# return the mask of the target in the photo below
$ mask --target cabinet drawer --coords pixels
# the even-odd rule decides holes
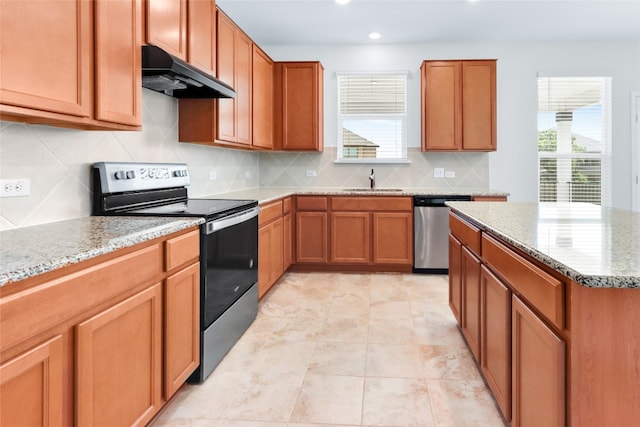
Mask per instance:
[[[296,208],[299,210],[323,211],[327,210],[328,204],[327,197],[323,196],[298,196],[296,199]]]
[[[491,237],[482,235],[482,251],[484,260],[511,285],[515,293],[520,295],[530,303],[538,311],[560,328],[564,328],[564,283],[548,274]]]
[[[331,197],[331,208],[335,211],[411,211],[412,207],[412,199],[408,197]]]
[[[285,199],[283,199],[283,214],[285,214],[291,212],[292,208],[292,203],[293,205],[292,199],[293,198],[289,197]]]
[[[472,249],[476,254],[481,255],[481,231],[477,228],[454,214],[450,213],[449,218],[449,226],[451,234],[452,234],[465,245]]]
[[[168,240],[165,243],[165,271],[169,271],[199,256],[199,230],[195,230],[190,232]]]
[[[283,205],[281,200],[269,203],[264,205],[260,205],[259,222],[259,226],[269,223],[278,218],[282,216],[283,209]]]

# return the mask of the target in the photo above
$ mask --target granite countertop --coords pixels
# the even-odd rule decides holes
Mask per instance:
[[[640,213],[610,208],[584,203],[533,203],[447,202],[450,207],[467,217],[482,229],[520,249],[569,278],[586,287],[640,288]]]
[[[10,283],[31,277],[108,253],[118,249],[131,246],[198,225],[205,221],[201,218],[135,217],[96,217],[92,216],[63,221],[2,231],[0,233],[0,287]]]
[[[261,203],[265,203],[293,195],[330,195],[334,196],[365,195],[394,196],[435,195],[458,195],[481,196],[508,196],[510,193],[488,189],[453,189],[409,187],[403,188],[392,188],[378,187],[373,191],[367,188],[345,188],[323,187],[261,187],[256,188],[225,193],[220,193],[196,198],[214,198],[246,199],[257,200]]]

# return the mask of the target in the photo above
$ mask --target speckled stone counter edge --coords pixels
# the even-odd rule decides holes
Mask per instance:
[[[72,256],[68,256],[52,259],[47,262],[15,270],[0,274],[0,288],[8,284],[32,277],[109,253],[122,248],[128,247],[164,236],[202,224],[205,220],[202,218],[177,219],[177,218],[171,222],[160,227],[156,226],[145,232],[125,235],[118,239],[113,239],[107,244],[80,252]]]
[[[568,278],[585,287],[598,288],[640,288],[640,277],[634,276],[618,276],[584,275],[570,268],[551,257],[526,245],[519,241],[483,223],[483,222],[464,212],[454,209],[458,213],[472,222],[482,230],[510,244],[519,249]]]

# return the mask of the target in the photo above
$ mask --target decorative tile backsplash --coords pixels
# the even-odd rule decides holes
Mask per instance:
[[[143,88],[143,126],[140,132],[104,131],[85,131],[9,122],[0,122],[0,179],[31,179],[31,195],[27,197],[0,198],[0,230],[62,220],[90,215],[91,194],[90,173],[92,164],[99,161],[148,162],[176,162],[187,163],[191,174],[190,197],[200,197],[261,186],[268,187],[368,187],[370,168],[375,168],[377,187],[489,188],[489,167],[487,153],[421,153],[418,148],[409,148],[409,164],[366,165],[334,163],[337,148],[328,146],[323,153],[263,153],[203,146],[178,142],[177,110],[178,104],[175,99]],[[455,178],[433,178],[434,166],[455,172]],[[307,177],[307,171],[315,171],[316,176]],[[209,180],[211,171],[215,173],[215,180]]]
[[[336,155],[336,147],[325,147],[324,153],[260,153],[260,185],[264,187],[342,187],[357,188],[369,186],[369,177],[371,169],[375,170],[376,186],[391,188],[423,187],[436,188],[489,188],[489,166],[487,153],[442,153],[438,152],[422,153],[419,148],[409,148],[408,152],[409,164],[361,164],[335,163]],[[455,178],[433,178],[435,167],[442,168],[455,174]],[[316,176],[307,177],[307,171],[314,171]]]
[[[0,121],[0,179],[27,178],[31,180],[31,196],[0,199],[0,229],[44,223],[90,215],[91,192],[90,187],[90,173],[92,164],[99,161],[148,162],[179,162],[188,164],[191,176],[190,197],[199,197],[217,193],[255,187],[259,185],[259,154],[247,151],[223,149],[193,144],[178,143],[177,128],[177,100],[143,88],[143,130],[138,132],[106,131],[85,131]],[[209,180],[209,172],[215,172],[216,180]]]

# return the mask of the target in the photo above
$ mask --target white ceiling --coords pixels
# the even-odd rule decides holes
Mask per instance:
[[[471,42],[597,41],[626,40],[640,40],[640,0],[380,0],[353,0],[345,5],[337,5],[334,0],[217,0],[217,4],[259,45],[360,44],[385,43],[402,44],[415,43]],[[368,40],[368,34],[374,30],[383,36],[377,41]]]

